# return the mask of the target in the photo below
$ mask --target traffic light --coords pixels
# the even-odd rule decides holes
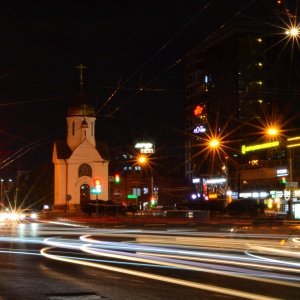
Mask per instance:
[[[115,183],[120,183],[120,176],[121,175],[117,174],[115,176]]]
[[[99,179],[94,179],[94,186],[96,187],[100,185],[101,185],[101,180]]]
[[[101,192],[101,180],[99,179],[94,179],[94,186],[98,192]]]
[[[286,177],[282,177],[281,180],[281,181],[284,185],[286,182]]]

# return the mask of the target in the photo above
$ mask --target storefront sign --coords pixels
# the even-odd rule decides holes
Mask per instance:
[[[285,188],[288,189],[297,189],[298,187],[298,182],[289,182],[287,181],[285,185]]]
[[[208,184],[213,184],[222,183],[226,182],[226,179],[224,178],[216,178],[214,179],[209,179],[205,182]]]
[[[204,107],[203,107],[199,105],[195,107],[197,108],[194,109],[194,115],[197,116],[202,114],[203,112]]]
[[[195,134],[202,133],[206,132],[206,128],[205,127],[201,125],[202,126],[196,126],[198,127],[194,128],[193,133]]]
[[[259,150],[273,147],[277,147],[279,145],[279,141],[275,141],[273,142],[272,142],[261,144],[254,145],[248,146],[243,145],[241,150],[242,154],[246,154],[247,152]]]
[[[298,136],[299,137],[288,138],[287,141],[287,146],[288,148],[295,147],[299,147],[300,145],[300,137]]]
[[[246,193],[240,193],[240,198],[264,198],[268,197],[268,193],[266,192],[248,192]]]
[[[270,194],[272,198],[282,198],[283,196],[283,191],[279,191],[275,190],[274,191],[270,191]]]
[[[289,174],[288,169],[286,168],[282,168],[284,169],[278,169],[276,170],[277,174],[277,177],[288,176]]]
[[[135,148],[140,149],[140,152],[143,153],[154,153],[154,150],[153,143],[145,142],[140,142],[135,145]]]

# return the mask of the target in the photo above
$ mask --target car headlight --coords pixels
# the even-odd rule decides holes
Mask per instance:
[[[13,213],[8,214],[9,219],[12,221],[17,221],[19,218],[19,214],[15,212],[11,212]]]
[[[36,213],[32,213],[30,216],[31,219],[36,219],[37,218],[37,214]]]
[[[0,221],[5,221],[7,218],[7,213],[1,213],[0,216]]]

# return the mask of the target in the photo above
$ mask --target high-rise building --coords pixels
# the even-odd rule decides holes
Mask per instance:
[[[294,117],[296,100],[300,97],[296,94],[299,77],[296,66],[299,61],[299,54],[292,51],[292,44],[284,34],[284,18],[292,18],[286,15],[279,16],[275,13],[268,18],[264,17],[245,16],[236,18],[221,28],[188,53],[185,58],[186,65],[185,82],[186,95],[185,100],[185,129],[187,133],[187,138],[185,142],[185,176],[190,179],[202,177],[210,178],[218,176],[227,178],[227,184],[240,193],[241,183],[239,166],[246,164],[253,160],[265,161],[282,160],[282,165],[286,164],[288,160],[286,148],[282,139],[278,145],[258,152],[248,152],[246,156],[241,153],[241,145],[260,144],[275,139],[265,135],[265,128],[278,125],[287,138],[296,126]],[[212,149],[210,143],[212,139],[217,139],[221,144],[218,151]],[[297,135],[295,130],[291,135]]]

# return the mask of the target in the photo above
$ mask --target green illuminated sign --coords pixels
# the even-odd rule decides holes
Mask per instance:
[[[127,197],[129,199],[137,199],[137,196],[136,195],[128,194]]]
[[[242,154],[245,154],[247,152],[259,150],[268,148],[275,147],[279,145],[279,141],[273,141],[275,142],[263,143],[265,144],[260,144],[249,146],[247,146],[243,145],[241,150]]]
[[[90,191],[91,194],[101,194],[102,192],[103,191],[99,188],[91,188]]]

